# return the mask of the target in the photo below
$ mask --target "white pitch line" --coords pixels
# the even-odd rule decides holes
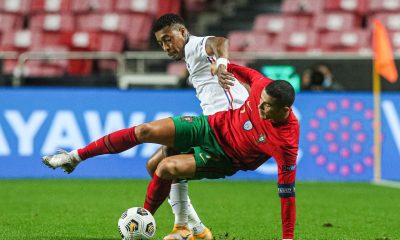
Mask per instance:
[[[400,182],[393,181],[387,180],[382,180],[378,182],[372,181],[371,183],[374,185],[382,186],[387,187],[396,188],[400,189]]]

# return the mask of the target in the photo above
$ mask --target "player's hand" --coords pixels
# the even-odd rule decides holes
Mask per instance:
[[[219,64],[218,69],[214,63],[211,67],[212,69],[213,74],[218,76],[218,80],[220,85],[225,89],[229,89],[232,86],[234,86],[235,78],[233,74],[228,72],[226,66],[222,65],[220,65]]]

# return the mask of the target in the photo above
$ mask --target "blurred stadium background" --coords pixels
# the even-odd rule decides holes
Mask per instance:
[[[83,164],[70,176],[58,171],[51,171],[40,163],[40,156],[53,153],[59,148],[72,149],[80,147],[109,132],[132,125],[173,115],[199,115],[201,111],[194,90],[190,88],[184,63],[172,61],[157,45],[150,31],[153,21],[165,13],[173,12],[183,16],[191,33],[198,36],[205,35],[226,36],[230,41],[230,61],[257,69],[272,79],[284,79],[290,81],[298,93],[293,109],[300,120],[301,132],[297,179],[301,181],[372,181],[376,176],[374,160],[374,109],[372,87],[372,19],[379,19],[388,29],[397,67],[399,66],[400,46],[400,0],[236,0],[0,0],[0,56],[1,62],[0,89],[0,179],[31,178],[148,178],[144,163],[157,147],[151,144],[146,144],[116,156],[105,156]],[[381,179],[391,181],[393,186],[399,186],[400,152],[400,82],[390,83],[382,79],[382,93],[380,105],[382,134],[380,140],[382,144],[381,161],[378,171]],[[236,180],[267,180],[276,178],[276,167],[272,160],[253,172],[241,172],[232,178]]]

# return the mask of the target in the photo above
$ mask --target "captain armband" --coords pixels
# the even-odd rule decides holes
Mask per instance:
[[[289,184],[278,184],[278,193],[280,198],[296,197],[295,196],[295,183],[291,183]]]

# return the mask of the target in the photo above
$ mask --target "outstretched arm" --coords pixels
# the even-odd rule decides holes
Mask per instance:
[[[253,69],[241,66],[234,64],[229,64],[228,67],[228,72],[232,73],[240,82],[245,83],[251,86],[254,82],[259,80],[262,79],[269,80],[267,81],[272,81],[259,72]]]
[[[209,37],[206,42],[205,47],[207,54],[210,56],[214,55],[216,58],[216,69],[212,72],[217,75],[220,83],[221,82],[226,83],[226,85],[221,85],[224,89],[229,89],[229,86],[233,86],[234,77],[233,74],[229,73],[227,70],[228,61],[229,55],[229,46],[228,39],[227,39],[223,37]]]

